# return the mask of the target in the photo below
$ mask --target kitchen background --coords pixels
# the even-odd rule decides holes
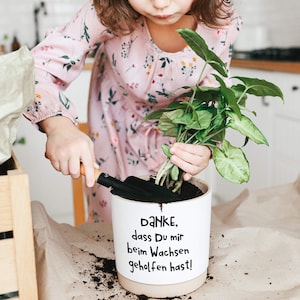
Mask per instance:
[[[249,160],[252,165],[250,185],[237,186],[224,182],[217,176],[212,164],[203,175],[206,180],[211,183],[215,192],[213,200],[215,204],[232,199],[245,188],[262,188],[294,180],[299,173],[300,167],[299,156],[294,149],[300,149],[299,133],[300,129],[300,75],[296,74],[250,69],[233,68],[231,73],[243,76],[264,78],[280,85],[287,99],[284,107],[281,102],[268,99],[263,99],[254,102],[254,109],[259,115],[257,127],[262,128],[270,143],[271,147],[255,146],[249,150]],[[14,150],[22,166],[29,175],[31,199],[41,201],[45,206],[49,215],[59,222],[73,223],[72,187],[70,178],[55,171],[44,157],[45,141],[45,136],[39,132],[27,121],[22,119],[19,126],[18,139],[25,137],[26,143],[16,143]],[[300,47],[300,23],[299,19],[300,1],[296,0],[283,1],[279,0],[235,0],[237,8],[244,20],[243,30],[235,46],[238,51],[245,51],[268,47]],[[29,0],[0,0],[0,44],[5,44],[6,50],[10,52],[13,36],[16,35],[21,45],[26,45],[31,48],[42,38],[47,28],[64,24],[77,10],[85,0],[48,0],[44,2]],[[67,91],[67,96],[76,103],[81,121],[86,121],[86,101],[88,93],[90,70],[85,70]],[[294,147],[284,144],[291,140]]]
[[[60,25],[67,21],[85,1],[83,0],[49,0],[45,1],[45,7],[41,7],[41,2],[36,0],[0,0],[0,44],[5,44],[7,50],[10,50],[13,35],[16,34],[21,44],[25,44],[30,48],[34,46],[36,41],[35,22],[34,23],[35,16],[34,11],[38,12],[36,16],[39,24],[38,29],[41,39],[48,27]],[[251,35],[255,32],[263,35],[267,32],[268,45],[276,47],[283,47],[300,46],[299,14],[300,8],[300,1],[296,0],[283,1],[281,0],[234,0],[239,12],[243,16],[244,22],[244,31]],[[247,35],[248,42],[254,40]],[[5,35],[7,38],[2,39]]]

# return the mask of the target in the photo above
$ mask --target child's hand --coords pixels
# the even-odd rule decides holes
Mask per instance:
[[[94,146],[90,138],[76,127],[72,122],[72,121],[65,117],[58,116],[56,117],[51,117],[41,122],[40,125],[47,135],[47,139],[45,156],[49,159],[52,165],[56,170],[61,172],[65,175],[70,175],[74,178],[78,178],[80,175],[80,163],[83,164],[85,171],[86,183],[89,187],[93,186],[95,182],[94,175],[95,160],[94,151]]]
[[[170,149],[172,155],[170,161],[186,172],[183,177],[186,181],[191,179],[191,177],[196,175],[206,168],[208,166],[211,156],[211,152],[209,148],[205,146],[180,143],[174,143]]]

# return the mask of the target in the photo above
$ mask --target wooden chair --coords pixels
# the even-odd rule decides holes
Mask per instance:
[[[85,222],[86,220],[85,206],[84,187],[83,180],[82,176],[76,179],[72,179],[73,198],[74,218],[74,225],[77,226]],[[88,132],[88,124],[86,123],[79,123],[78,128],[83,132],[87,134]]]
[[[28,176],[19,166],[14,156],[9,160],[10,166],[0,178],[0,272],[0,299],[38,300],[36,272],[33,233]],[[1,165],[1,174],[3,174],[3,165]]]

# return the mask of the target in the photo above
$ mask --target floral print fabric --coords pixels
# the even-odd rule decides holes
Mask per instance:
[[[49,32],[45,40],[32,50],[36,65],[36,97],[34,103],[27,109],[25,116],[35,124],[49,116],[63,115],[77,122],[76,112],[71,101],[65,97],[63,92],[78,75],[83,68],[87,53],[93,49],[97,48],[91,80],[88,109],[89,134],[95,145],[96,160],[102,171],[106,172],[123,180],[130,175],[139,176],[148,175],[156,172],[165,159],[161,149],[161,144],[173,142],[169,138],[163,137],[158,130],[155,122],[143,122],[143,119],[149,112],[169,104],[179,91],[174,91],[181,86],[195,84],[203,65],[203,61],[188,47],[176,53],[170,53],[160,50],[151,39],[145,20],[141,19],[135,31],[129,35],[118,37],[114,36],[98,21],[93,5],[91,1],[86,3],[83,7],[66,26]],[[196,31],[205,39],[210,48],[216,52],[225,62],[229,63],[232,52],[232,45],[239,30],[240,18],[234,17],[232,22],[221,29],[212,29],[198,23]],[[95,221],[102,219],[110,219],[110,193],[108,189],[97,184],[93,188],[88,190],[89,219]],[[201,84],[212,85],[216,84],[209,67],[207,68],[205,78]]]

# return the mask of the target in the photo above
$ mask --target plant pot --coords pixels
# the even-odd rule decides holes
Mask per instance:
[[[202,190],[203,195],[192,199],[167,203],[151,202],[138,201],[125,199],[112,194],[112,218],[115,254],[119,283],[127,290],[138,295],[160,298],[180,296],[191,292],[200,287],[206,279],[209,256],[211,210],[211,191],[207,184],[194,178],[191,182]]]

